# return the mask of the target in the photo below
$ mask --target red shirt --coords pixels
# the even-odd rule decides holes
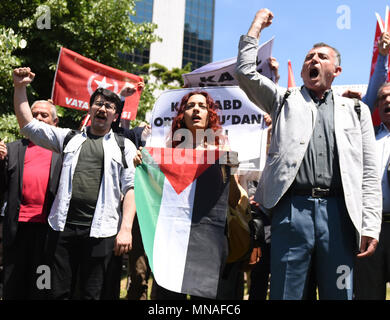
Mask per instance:
[[[31,222],[46,223],[47,219],[47,211],[46,196],[50,173],[52,151],[40,147],[30,142],[26,150],[24,164],[22,190],[22,197],[19,214],[19,222]]]

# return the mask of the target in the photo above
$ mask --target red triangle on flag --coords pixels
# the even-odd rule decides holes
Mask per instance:
[[[289,59],[288,61],[288,83],[287,87],[289,88],[296,87],[296,85],[293,72],[292,69],[291,61]]]
[[[175,148],[176,149],[168,148],[158,148],[146,147],[147,150],[157,164],[168,180],[177,194],[179,194],[198,178],[201,174],[215,163],[225,152],[221,150],[199,150]]]

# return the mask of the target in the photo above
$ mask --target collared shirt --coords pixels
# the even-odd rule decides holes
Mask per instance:
[[[134,144],[129,140],[125,138],[125,155],[128,167],[127,169],[123,168],[121,151],[115,139],[114,133],[111,131],[104,136],[103,142],[104,158],[104,170],[90,232],[90,237],[102,238],[116,235],[119,230],[121,221],[121,196],[134,186],[134,168],[133,161],[136,151]],[[78,160],[82,144],[87,138],[85,129],[81,134],[75,135],[67,144],[65,150],[62,150],[64,140],[70,129],[53,127],[35,119],[21,129],[21,133],[38,145],[59,153],[63,152],[64,156],[61,175],[56,197],[53,203],[48,220],[51,227],[57,231],[63,231],[65,225],[72,193],[72,182],[73,176]]]
[[[390,150],[390,132],[384,124],[382,123],[376,136],[377,149],[378,159],[378,168],[379,168],[382,180],[382,186],[383,208],[383,212],[390,212],[390,187],[388,181],[387,172],[387,168],[389,164]]]
[[[314,187],[341,189],[341,176],[339,168],[337,149],[335,140],[334,123],[334,107],[333,94],[332,90],[328,90],[325,94],[323,99],[318,99],[313,93],[309,91],[312,98],[317,108],[317,115],[312,135],[302,162],[292,187],[297,190],[309,190]]]

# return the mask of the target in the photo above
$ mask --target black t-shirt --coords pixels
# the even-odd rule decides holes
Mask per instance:
[[[86,141],[82,145],[80,153],[73,177],[72,184],[72,195],[69,210],[67,217],[67,223],[85,226],[90,226],[93,218],[99,193],[104,167],[104,163],[103,136],[93,136],[88,129]]]

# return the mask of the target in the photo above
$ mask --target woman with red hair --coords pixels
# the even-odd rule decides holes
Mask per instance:
[[[219,108],[207,91],[194,90],[183,96],[179,105],[177,114],[173,119],[171,131],[167,143],[167,148],[200,149],[222,149],[229,151],[230,148],[227,142],[226,136],[222,135],[222,131],[217,112]],[[160,286],[154,280],[152,289],[151,298],[154,300],[186,300],[186,294],[173,292]],[[241,194],[238,185],[238,178],[236,175],[230,177],[229,197],[228,204],[233,208],[237,207],[239,200],[240,202]],[[224,180],[230,176],[230,170],[224,165],[220,165],[220,174]],[[142,155],[138,150],[137,156],[134,161],[136,165],[141,164]],[[222,290],[221,295],[218,292],[217,299],[224,298]],[[227,253],[228,240],[226,237],[226,248],[222,249]],[[191,299],[204,299],[201,297],[197,297],[191,296]],[[228,167],[233,165],[230,163],[226,163]]]
[[[206,148],[212,145],[216,147],[223,145],[226,140],[221,137],[222,130],[217,113],[218,107],[210,95],[205,91],[196,91],[198,90],[190,92],[183,97],[180,103],[177,115],[173,120],[171,132],[171,135],[168,141],[168,147],[177,148],[175,147],[188,148]]]

